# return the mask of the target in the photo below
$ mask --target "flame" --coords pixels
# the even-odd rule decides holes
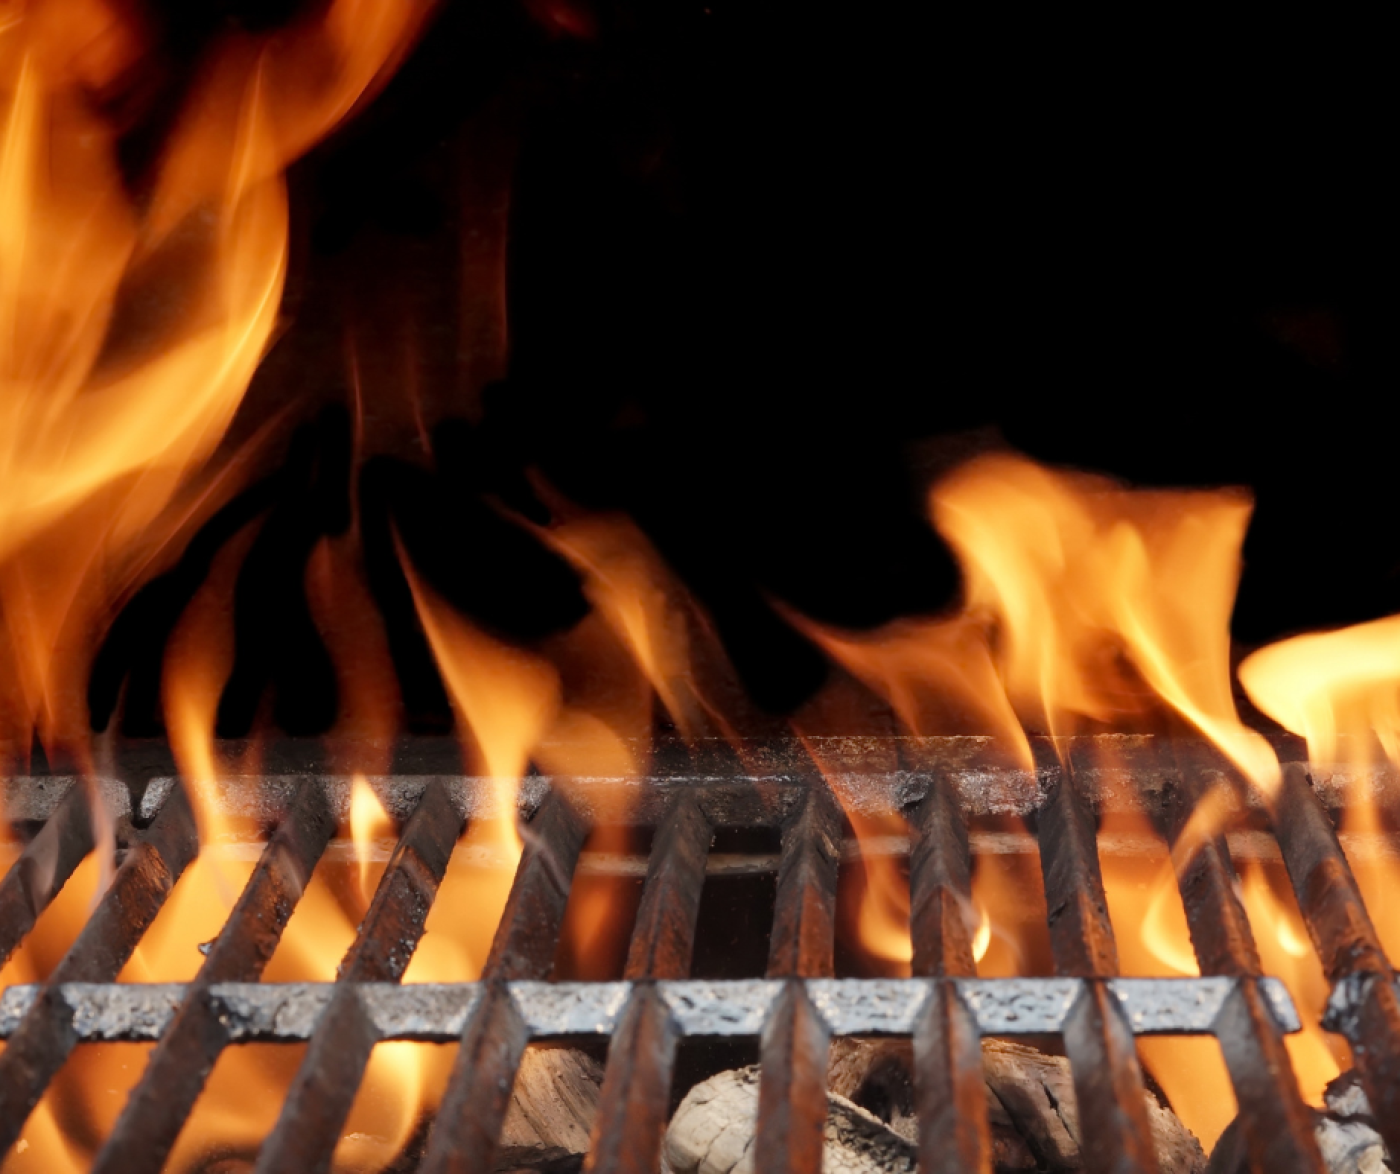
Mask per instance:
[[[1257,708],[1292,732],[1306,738],[1309,760],[1315,769],[1337,766],[1363,776],[1383,758],[1400,764],[1400,615],[1328,632],[1303,635],[1273,644],[1250,655],[1239,667],[1240,682]],[[1400,956],[1400,913],[1393,899],[1400,876],[1400,863],[1389,849],[1366,851],[1390,832],[1382,807],[1382,796],[1362,777],[1353,780],[1339,823],[1350,865],[1384,947],[1392,959]]]
[[[336,725],[328,739],[336,767],[347,773],[383,775],[391,764],[393,742],[402,725],[402,702],[384,625],[364,578],[358,529],[341,538],[326,538],[317,544],[308,562],[306,581],[308,602],[316,628],[325,643],[335,669],[338,706]]]
[[[1350,1062],[1344,1041],[1323,1031],[1318,1020],[1328,997],[1328,984],[1312,946],[1281,863],[1246,860],[1242,873],[1239,894],[1253,928],[1264,972],[1282,979],[1296,1002],[1303,1030],[1284,1038],[1303,1098],[1313,1105],[1322,1106],[1325,1086]]]
[[[702,665],[693,648],[698,620],[694,603],[634,523],[621,516],[584,515],[572,517],[555,527],[537,531],[542,539],[568,560],[582,577],[585,596],[628,653],[686,740],[732,731],[719,715],[714,700],[719,688],[706,689],[696,679],[697,670],[710,667],[720,658],[708,655]]]
[[[426,4],[378,0],[336,0],[323,11],[271,36],[231,35],[217,45],[192,88],[140,198],[128,192],[116,163],[117,128],[103,120],[92,97],[150,68],[135,8],[102,0],[39,0],[7,9],[0,25],[0,602],[0,662],[8,662],[5,741],[23,752],[35,728],[48,745],[80,753],[86,741],[84,674],[107,610],[131,587],[151,548],[171,538],[170,504],[221,438],[275,329],[286,266],[288,223],[283,169],[344,117],[406,49],[426,13]]]
[[[516,820],[516,789],[529,764],[531,754],[558,712],[560,699],[558,675],[545,659],[497,640],[451,609],[416,573],[400,549],[400,556],[422,624],[453,703],[470,773],[483,776],[491,794],[483,809],[473,814],[462,845],[454,855],[428,918],[426,934],[409,967],[404,981],[467,981],[479,978],[523,850]]]
[[[992,935],[992,929],[990,913],[986,905],[977,901],[973,901],[977,916],[977,925],[971,942],[974,961],[980,964],[985,958],[990,947]]]
[[[1193,949],[1170,853],[1145,816],[1128,810],[1106,813],[1099,833],[1100,863],[1110,916],[1115,929],[1121,973],[1128,976],[1199,975],[1199,967]],[[1161,1086],[1178,1115],[1209,1152],[1237,1111],[1234,1091],[1218,1045],[1212,1038],[1184,1037],[1143,1037],[1137,1041],[1142,1060]]]
[[[411,43],[428,5],[387,0],[336,0],[273,36],[230,35],[214,46],[138,196],[127,190],[116,164],[117,127],[105,122],[93,97],[151,69],[135,8],[99,0],[35,0],[0,15],[0,656],[3,749],[24,753],[35,729],[48,747],[86,757],[85,678],[104,619],[209,497],[193,478],[217,446],[275,330],[288,253],[284,168],[348,114]],[[213,847],[234,833],[211,800],[218,773],[210,738],[230,652],[220,615],[236,565],[227,559],[173,636],[164,685],[171,740],[195,803],[204,849],[181,880],[121,977],[177,981],[190,978],[203,960],[197,946],[217,932],[252,865]],[[14,1167],[49,1170],[84,1167],[142,1068],[140,1047],[79,1048],[31,1119]],[[212,1144],[256,1145],[279,1107],[279,1077],[269,1077],[267,1049],[237,1048],[221,1060],[170,1166],[184,1170]],[[70,879],[7,972],[48,973],[47,940],[73,940],[102,870],[95,854]],[[324,952],[309,952],[321,961],[297,977],[327,977]],[[284,1070],[294,1055],[272,1048]]]
[[[826,753],[823,735],[849,729],[862,713],[863,691],[854,681],[838,676],[792,718],[791,726],[840,803],[858,846],[859,859],[843,863],[838,873],[838,942],[855,945],[862,969],[883,976],[909,976],[913,957],[910,886],[906,868],[910,830],[898,809],[870,806],[869,799],[849,785],[839,762]],[[897,751],[889,743],[877,744],[864,766],[868,770],[892,775],[900,769]]]
[[[995,817],[981,821],[975,830],[972,882],[972,908],[977,921],[973,933],[973,952],[979,977],[1008,977],[1053,974],[1048,934],[1043,884],[1038,858],[1031,846],[1033,840],[1022,821],[1015,817]]]
[[[1269,794],[1278,787],[1278,765],[1265,740],[1239,723],[1230,690],[1229,623],[1239,571],[1239,550],[1252,506],[1235,492],[1128,490],[1104,478],[1050,471],[1020,457],[995,455],[973,460],[933,488],[929,502],[935,524],[956,551],[966,576],[966,614],[986,617],[996,628],[999,670],[1009,698],[1023,719],[1054,734],[1069,734],[1091,722],[1122,724],[1145,718],[1161,701],[1215,742],[1246,775]]]
[[[355,774],[352,779],[349,815],[349,823],[358,872],[360,893],[367,908],[372,897],[374,886],[373,848],[374,842],[393,836],[394,822],[385,810],[379,799],[362,774]]]

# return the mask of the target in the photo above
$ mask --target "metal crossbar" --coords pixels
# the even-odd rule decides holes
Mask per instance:
[[[406,820],[369,911],[332,984],[265,984],[257,980],[335,827],[335,785],[279,780],[283,812],[238,902],[192,983],[140,985],[113,981],[198,847],[189,806],[179,786],[147,788],[150,828],[134,837],[111,886],[47,983],[0,992],[0,1149],[8,1149],[64,1059],[84,1042],[155,1041],[144,1071],[93,1169],[159,1171],[223,1048],[254,1041],[308,1044],[277,1124],[258,1153],[258,1171],[327,1170],[374,1044],[395,1039],[458,1043],[457,1060],[419,1168],[430,1172],[491,1169],[521,1054],[530,1040],[606,1035],[610,1045],[587,1170],[652,1172],[658,1165],[677,1045],[686,1036],[757,1037],[762,1067],[755,1153],[756,1168],[804,1174],[820,1171],[828,1046],[833,1035],[882,1034],[913,1037],[920,1120],[920,1160],[926,1172],[986,1169],[990,1146],[979,1040],[986,1035],[1053,1034],[1063,1037],[1080,1109],[1086,1170],[1155,1171],[1134,1036],[1165,1033],[1209,1034],[1218,1040],[1240,1104],[1242,1131],[1254,1168],[1322,1172],[1322,1161],[1282,1043],[1299,1021],[1283,984],[1263,976],[1224,837],[1207,842],[1184,861],[1178,878],[1201,979],[1122,979],[1098,864],[1092,772],[1047,746],[1031,789],[1057,977],[1034,979],[973,978],[968,800],[957,769],[910,768],[882,781],[883,796],[897,795],[909,818],[912,979],[834,979],[835,886],[842,853],[842,809],[814,769],[739,781],[714,774],[635,788],[626,815],[655,832],[622,981],[548,982],[575,869],[590,825],[608,816],[584,786],[530,781],[525,849],[480,982],[399,986],[462,828],[478,811],[460,780],[428,779],[396,795]],[[1400,1152],[1400,994],[1326,813],[1303,767],[1287,768],[1273,831],[1334,992],[1328,1024],[1348,1037],[1386,1144]],[[699,906],[715,829],[739,825],[781,828],[774,917],[766,977],[724,982],[689,979]],[[86,804],[73,792],[48,806],[46,824],[0,884],[0,958],[9,956],[93,841]],[[1155,747],[1152,810],[1172,843],[1207,775],[1199,760]]]

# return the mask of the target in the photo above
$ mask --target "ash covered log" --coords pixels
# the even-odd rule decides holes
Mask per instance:
[[[755,1126],[761,1077],[757,1065],[720,1073],[693,1088],[678,1107],[667,1133],[662,1156],[662,1174],[755,1174]],[[915,1174],[916,1146],[847,1098],[827,1094],[827,1115],[823,1135],[823,1171],[827,1174]]]
[[[1350,1071],[1337,1078],[1326,1089],[1324,1095],[1325,1111],[1315,1113],[1315,1134],[1329,1174],[1390,1174],[1400,1168],[1389,1159],[1371,1107],[1357,1071]],[[1237,1120],[1222,1135],[1213,1153],[1207,1174],[1248,1174],[1248,1160]]]
[[[824,1171],[866,1174],[913,1171],[916,1163],[918,1129],[910,1041],[842,1038],[833,1042],[828,1075],[828,1115],[824,1137]],[[988,1098],[993,1164],[996,1174],[1071,1173],[1084,1169],[1069,1061],[1012,1042],[984,1040],[983,1061]],[[754,1171],[753,1138],[758,1079],[756,1068],[721,1073],[691,1090],[674,1116],[663,1152],[666,1174],[750,1174]],[[1201,1146],[1170,1109],[1148,1093],[1147,1113],[1161,1174],[1204,1174],[1208,1165]]]

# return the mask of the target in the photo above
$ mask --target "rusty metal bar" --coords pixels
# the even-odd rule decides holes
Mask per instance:
[[[669,1096],[678,1032],[670,1010],[651,980],[684,979],[689,973],[706,862],[714,830],[692,796],[683,796],[674,801],[653,842],[648,871],[624,974],[635,986],[618,1031],[610,1044],[599,1108],[584,1169],[601,1174],[652,1174],[659,1167],[661,1146],[667,1122]]]
[[[1129,1025],[1119,1000],[1102,981],[1088,982],[1066,1017],[1064,1040],[1072,1071],[1083,1136],[1081,1146],[1087,1172],[1153,1174],[1158,1168],[1148,1121],[1142,1075]],[[1040,811],[1038,831],[1052,949],[1058,973],[1092,979],[1116,977],[1118,961],[1098,859],[1094,816],[1071,769],[1053,770],[1047,801]]]
[[[1197,773],[1188,767],[1182,774],[1182,788],[1171,795],[1163,810],[1186,918],[1202,975],[1231,975],[1243,980],[1224,1005],[1215,1026],[1240,1109],[1241,1128],[1253,1168],[1323,1173],[1325,1169],[1314,1132],[1314,1112],[1304,1103],[1284,1044],[1283,1032],[1257,982],[1262,968],[1250,924],[1237,892],[1236,874],[1222,833],[1202,840],[1191,850],[1183,840],[1193,810],[1201,803],[1205,789]]]
[[[1302,913],[1329,980],[1335,987],[1348,982],[1363,991],[1349,1020],[1356,1034],[1348,1036],[1378,1128],[1391,1154],[1400,1154],[1400,1002],[1392,982],[1393,972],[1332,826],[1321,806],[1305,767],[1294,762],[1284,765],[1281,784],[1272,809],[1274,829]]]
[[[229,1032],[208,989],[215,983],[256,981],[271,957],[285,927],[335,827],[323,789],[313,782],[302,786],[277,827],[166,1032],[148,1058],[146,1067],[111,1133],[94,1159],[93,1174],[159,1174],[229,1037]]]
[[[1305,767],[1292,763],[1284,765],[1281,784],[1273,808],[1274,828],[1297,899],[1329,980],[1335,982],[1346,976],[1364,972],[1389,975],[1392,971],[1332,826],[1316,796]]]
[[[356,937],[338,969],[336,989],[313,1034],[306,1055],[290,1087],[276,1125],[260,1149],[255,1169],[258,1174],[279,1171],[306,1174],[327,1170],[374,1046],[381,1038],[357,988],[359,983],[400,981],[422,935],[426,919],[464,823],[464,815],[454,804],[449,788],[434,780],[424,791],[399,840]]]
[[[835,897],[842,825],[841,813],[824,779],[814,778],[800,810],[784,832],[768,972],[770,978],[787,978],[765,1025],[762,1036],[758,1123],[755,1145],[755,1168],[780,1174],[816,1174],[820,1170],[826,1109],[826,1074],[830,1033],[826,1023],[813,1006],[801,978],[827,977],[833,974]]]
[[[0,882],[0,966],[4,965],[81,861],[93,849],[92,803],[100,801],[79,782],[71,786],[52,814]]]
[[[969,1009],[951,984],[936,986],[915,1035],[915,1058],[920,1129],[921,1168],[934,1174],[969,1174],[991,1170],[991,1145],[979,1033]],[[966,825],[952,785],[941,773],[930,778],[928,793],[911,814],[911,927],[914,975],[930,977],[969,977],[976,973],[969,924],[971,908],[971,866]]]
[[[827,977],[833,973],[836,878],[841,844],[842,815],[825,781],[818,779],[809,784],[809,790],[795,817],[784,830],[778,876],[774,921],[767,971],[769,977]]]
[[[980,1036],[976,1020],[954,986],[942,982],[935,987],[913,1038],[918,1100],[920,1170],[934,1174],[990,1174],[992,1155]]]
[[[972,920],[971,865],[967,828],[954,791],[947,779],[938,775],[931,778],[927,795],[912,812],[910,821],[913,835],[910,858],[912,973],[922,976],[969,976],[975,973],[970,926]]]
[[[506,984],[513,980],[546,978],[552,966],[574,869],[588,827],[562,792],[550,791],[523,832],[525,847],[484,971],[485,991],[466,1023],[452,1073],[420,1167],[421,1174],[468,1174],[491,1169],[520,1059],[529,1033]]]
[[[0,1055],[0,1154],[8,1153],[44,1091],[77,1042],[74,1007],[57,991],[63,983],[113,982],[198,848],[195,822],[184,790],[177,787],[169,795],[147,834],[131,848],[98,905]]]

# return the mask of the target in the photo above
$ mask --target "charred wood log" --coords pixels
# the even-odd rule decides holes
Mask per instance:
[[[824,1138],[825,1171],[885,1172],[914,1170],[918,1135],[911,1043],[906,1040],[867,1040],[844,1038],[833,1042],[828,1074],[828,1114]],[[1072,1074],[1067,1060],[1018,1044],[989,1039],[982,1044],[994,1168],[997,1174],[1070,1173],[1084,1169]],[[722,1073],[691,1090],[672,1119],[663,1153],[666,1174],[748,1174],[753,1168],[754,1121],[757,1108],[757,1070],[752,1068]],[[1204,1174],[1207,1159],[1199,1143],[1167,1106],[1149,1092],[1147,1110],[1161,1174]]]
[[[601,1064],[579,1050],[564,1047],[530,1046],[523,1053],[505,1119],[495,1167],[499,1173],[528,1171],[532,1174],[561,1174],[579,1170],[588,1145],[601,1094],[603,1071]]]
[[[673,1117],[663,1148],[662,1174],[755,1174],[755,1123],[758,1106],[760,1075],[757,1065],[741,1069],[722,1072],[696,1086],[687,1094]],[[823,1170],[828,1174],[915,1174],[916,1146],[865,1110],[841,1096],[828,1094],[823,1140]]]
[[[1324,1111],[1316,1113],[1315,1134],[1329,1174],[1389,1174],[1400,1169],[1389,1157],[1358,1073],[1353,1070],[1337,1078],[1324,1091]],[[1224,1131],[1213,1152],[1207,1174],[1249,1174],[1249,1163],[1242,1133],[1237,1120]]]

